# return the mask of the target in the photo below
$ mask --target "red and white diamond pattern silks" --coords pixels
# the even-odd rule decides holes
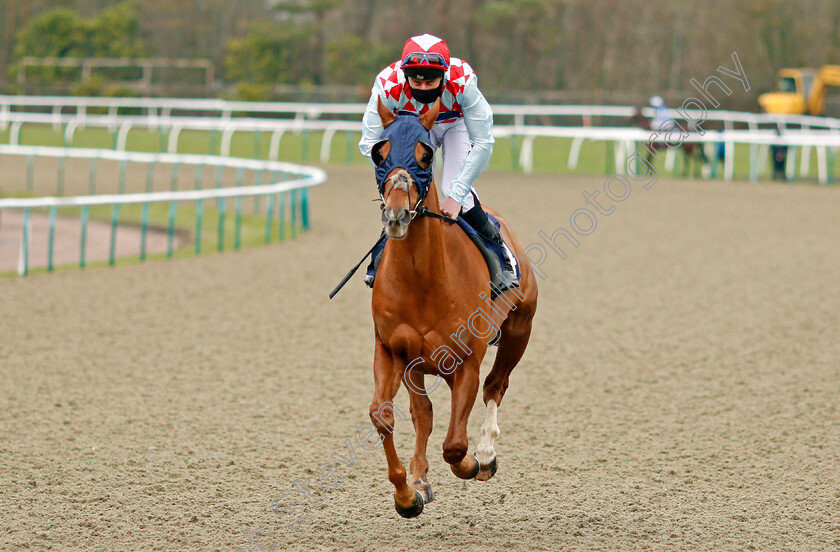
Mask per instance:
[[[441,97],[441,112],[433,129],[438,139],[448,135],[450,130],[454,130],[449,147],[463,147],[467,157],[445,156],[440,189],[464,206],[477,178],[489,162],[494,142],[492,131],[493,115],[491,107],[479,90],[476,76],[469,64],[457,58],[450,58],[450,65],[445,74],[446,79]],[[361,153],[370,159],[373,146],[379,141],[383,129],[377,107],[380,98],[388,110],[395,111],[403,110],[421,114],[425,113],[432,107],[413,100],[404,72],[400,69],[401,61],[396,61],[381,71],[375,79],[370,98],[363,117],[363,131],[359,146]],[[445,43],[432,45],[432,48],[445,48]]]
[[[418,102],[411,97],[411,92],[406,78],[399,66],[401,62],[397,61],[382,70],[376,78],[376,82],[384,92],[384,103],[389,109],[409,111],[423,114],[428,111],[431,106]],[[445,76],[445,83],[441,98],[441,113],[458,113],[457,117],[452,117],[437,122],[451,122],[462,116],[463,112],[460,102],[462,98],[465,87],[472,79],[476,78],[473,70],[467,62],[453,57],[450,61],[450,66]]]

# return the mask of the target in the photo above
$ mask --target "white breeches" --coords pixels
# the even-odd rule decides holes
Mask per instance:
[[[449,196],[452,181],[456,178],[472,146],[463,117],[452,123],[435,125],[430,132],[432,144],[436,151],[440,147],[443,167],[440,178],[436,178],[444,198]],[[476,204],[471,193],[465,199],[462,205],[462,212],[467,211]],[[434,172],[437,176],[437,162],[435,162]]]

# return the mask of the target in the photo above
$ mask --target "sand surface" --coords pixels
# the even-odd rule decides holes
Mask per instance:
[[[381,451],[355,450],[356,466],[340,465],[341,487],[326,493],[313,486],[317,468],[334,454],[348,457],[346,442],[367,418],[372,392],[372,327],[369,291],[356,276],[332,302],[326,295],[378,235],[378,212],[369,168],[331,166],[329,183],[311,190],[312,231],[295,241],[242,251],[119,267],[0,279],[0,550],[273,550],[724,550],[799,551],[840,549],[840,225],[840,188],[663,180],[647,191],[636,185],[625,202],[602,201],[616,209],[562,259],[549,251],[531,343],[500,409],[499,472],[490,482],[461,482],[451,474],[440,453],[449,413],[448,390],[433,393],[436,415],[430,446],[430,480],[438,497],[418,519],[397,517]],[[574,211],[587,206],[580,192],[602,189],[603,178],[495,174],[482,177],[479,189],[485,202],[504,212],[526,244],[565,226]],[[293,530],[272,512],[272,499],[308,480],[313,502],[306,518]],[[407,463],[414,443],[411,424],[403,421],[396,429],[398,450]],[[471,448],[476,442],[484,408],[476,407],[470,421]],[[409,411],[404,389],[396,404]]]

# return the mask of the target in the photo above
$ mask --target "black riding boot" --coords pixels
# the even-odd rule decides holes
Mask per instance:
[[[501,282],[499,288],[503,291],[509,289],[518,287],[519,283],[514,270],[508,253],[509,249],[505,247],[501,234],[494,224],[490,221],[486,213],[482,208],[478,198],[474,196],[475,202],[475,206],[461,214],[464,220],[476,231],[491,241],[501,246],[505,249],[504,260],[504,264],[501,276]]]

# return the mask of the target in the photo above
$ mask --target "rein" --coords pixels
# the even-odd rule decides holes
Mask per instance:
[[[453,219],[445,215],[434,212],[429,210],[427,206],[423,205],[416,212],[417,216],[425,216],[433,218],[438,219],[451,224],[456,223],[456,219]]]

